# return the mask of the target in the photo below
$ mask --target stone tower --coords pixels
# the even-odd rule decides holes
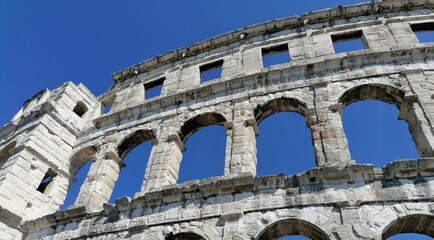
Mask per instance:
[[[9,123],[0,130],[0,239],[132,239],[169,240],[181,239],[268,240],[290,235],[303,235],[313,239],[384,239],[397,233],[414,232],[434,236],[434,51],[434,43],[420,43],[414,33],[434,30],[434,0],[389,0],[334,8],[250,26],[157,56],[114,74],[115,86],[100,96],[94,96],[85,86],[68,82],[51,91],[45,89],[29,99]],[[352,160],[341,120],[341,110],[348,104],[368,98],[395,104],[399,109],[399,118],[406,121],[420,157],[416,160],[398,160],[379,168]],[[304,116],[311,133],[317,167],[292,176],[279,175],[256,177],[256,148],[257,124],[269,115],[285,111],[297,112]],[[200,128],[213,124],[222,125],[226,129],[227,139],[224,176],[220,176],[176,184],[185,141]],[[116,200],[115,204],[107,204],[128,152],[146,140],[153,144],[142,186],[133,199],[125,197]],[[87,161],[92,161],[88,175],[73,206],[64,211],[58,211],[77,172]],[[336,54],[332,44],[357,38],[363,43],[364,49]],[[286,52],[290,57],[290,62],[264,67],[263,57]],[[200,74],[214,69],[221,69],[221,76],[205,83]],[[159,97],[147,98],[148,91],[156,87],[162,87]]]

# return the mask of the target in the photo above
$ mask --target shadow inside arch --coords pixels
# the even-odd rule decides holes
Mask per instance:
[[[210,113],[203,113],[193,117],[186,121],[183,125],[180,130],[180,136],[181,140],[185,143],[191,135],[203,127],[209,126],[212,125],[222,125],[227,121],[225,117],[222,115],[218,113],[212,112],[208,112]]]
[[[340,97],[339,101],[345,106],[350,104],[356,102],[364,100],[377,100],[396,105],[399,109],[403,101],[405,94],[404,92],[397,88],[392,86],[381,84],[363,84],[350,89],[344,92],[344,94]]]
[[[306,111],[307,107],[305,103],[303,103],[296,99],[292,98],[278,98],[270,101],[263,105],[256,108],[254,112],[256,120],[258,124],[266,118],[271,115],[281,112],[293,112],[301,114],[303,116],[305,116]]]
[[[151,130],[143,129],[145,130],[140,130],[136,131],[125,138],[119,145],[117,149],[118,154],[120,158],[124,159],[127,154],[133,149],[142,143],[147,141],[151,141],[155,139],[156,137],[153,131]]]
[[[387,239],[392,236],[403,233],[415,233],[427,235],[427,236],[434,237],[434,216],[421,214],[408,215],[410,216],[401,217],[397,219],[387,226],[383,231],[382,235],[382,239]]]
[[[264,229],[259,235],[256,239],[259,240],[272,240],[287,236],[291,236],[300,235],[309,238],[313,240],[328,240],[327,234],[323,231],[317,226],[313,224],[303,220],[297,219],[284,219],[273,223]]]
[[[187,232],[186,233],[172,234],[171,234],[164,239],[166,240],[206,240],[205,238],[195,233]]]

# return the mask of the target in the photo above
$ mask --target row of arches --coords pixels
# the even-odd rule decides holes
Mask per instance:
[[[298,219],[280,219],[271,223],[256,236],[252,236],[251,239],[262,240],[273,240],[277,239],[282,240],[304,240],[308,239],[317,240],[327,240],[337,238],[329,236],[322,228],[322,227],[304,220]],[[399,240],[408,239],[417,240],[432,239],[434,235],[433,229],[434,225],[434,217],[430,215],[416,214],[414,215],[404,216],[393,221],[384,229],[381,235],[381,239],[394,240]],[[196,230],[194,231],[186,231],[179,233],[168,233],[164,240],[208,240],[207,236]],[[373,239],[378,239],[374,236],[369,236]]]
[[[192,148],[205,149],[210,146],[219,145],[214,142],[208,144],[210,139],[220,142],[219,153],[206,154],[207,150],[196,155],[201,155],[191,164],[181,164],[178,178],[178,182],[195,179],[200,179],[202,174],[206,173],[206,167],[219,170],[213,174],[203,176],[206,177],[223,175],[223,168],[222,163],[228,151],[228,144],[225,142],[226,136],[231,129],[226,117],[219,113],[215,112],[209,112],[196,115],[183,122],[178,135],[181,142],[186,144],[186,149],[190,148],[188,144],[190,138],[195,135],[210,130],[207,136],[198,138],[199,140],[194,141]],[[121,171],[134,170],[134,174],[126,174],[128,180],[122,180],[122,175],[118,182],[125,181],[126,185],[131,184],[131,179],[135,176],[139,179],[143,178],[144,170],[149,171],[150,164],[142,160],[153,154],[150,153],[158,143],[157,136],[152,130],[146,129],[140,129],[126,136],[117,146],[117,155],[129,165],[138,162],[142,163],[140,167],[125,168]],[[311,124],[309,118],[310,110],[306,104],[297,99],[293,98],[280,97],[267,102],[257,107],[254,111],[254,116],[261,129],[262,122],[266,123],[268,118],[272,119],[275,115],[290,114],[298,116],[298,128],[304,130],[304,141],[308,141],[310,136],[306,137],[312,129],[307,128]],[[373,84],[352,88],[339,98],[343,107],[359,101],[364,100],[378,100],[383,102],[387,105],[392,103],[399,109],[403,103],[405,96],[403,91],[386,85]],[[97,149],[91,145],[73,156],[72,174],[76,174],[78,169],[80,169],[89,159],[93,159]],[[294,174],[316,166],[314,160],[306,161],[305,155],[297,164],[302,161],[310,163],[298,169],[294,172],[279,171],[259,173],[259,175],[265,175],[282,172],[289,174]],[[146,149],[138,151],[141,156],[135,155],[130,161],[127,157],[131,151],[135,151],[139,145]],[[284,121],[272,122],[271,128],[279,129],[286,124]],[[261,160],[261,149],[258,154],[258,169],[266,169],[260,165],[267,162]],[[186,173],[198,172],[198,177],[189,178],[183,175]],[[309,156],[313,155],[312,148],[307,147],[308,151],[303,152]],[[187,155],[192,151],[185,151],[182,158],[187,159],[192,157]],[[414,128],[410,128],[412,135],[415,135],[414,131],[420,131],[420,129]],[[208,161],[215,155],[219,157],[217,161]],[[414,150],[410,156],[417,159],[417,154]],[[270,147],[265,147],[274,152],[280,152]],[[278,164],[271,164],[277,169],[281,169]],[[287,153],[279,154],[281,158],[285,158]],[[310,143],[304,144],[312,147],[313,138]],[[391,139],[402,139],[401,135],[400,137],[391,137]],[[259,136],[257,142],[261,144],[261,136]],[[287,147],[281,146],[282,149],[287,149],[292,147]],[[295,146],[297,152],[301,147]],[[136,191],[141,187],[137,187],[132,191]],[[395,110],[395,119],[397,114],[397,110]],[[279,140],[281,144],[285,140]],[[300,143],[303,141],[297,141],[294,143]],[[86,167],[84,167],[82,171],[86,171]],[[132,192],[126,195],[132,196]],[[426,155],[423,151],[422,156]],[[267,133],[267,130],[261,132]],[[422,134],[417,133],[419,137]]]

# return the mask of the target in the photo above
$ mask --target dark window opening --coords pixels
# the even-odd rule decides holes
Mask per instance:
[[[200,81],[201,83],[216,79],[221,78],[222,72],[223,60],[219,60],[208,64],[203,65],[199,67],[200,71]]]
[[[92,160],[89,160],[79,169],[75,175],[75,177],[76,181],[72,184],[68,191],[66,198],[63,204],[63,205],[60,206],[60,210],[64,210],[73,205],[79,194],[81,186],[82,186],[87,176],[91,166],[93,162]]]
[[[102,114],[106,114],[110,112],[112,106],[115,99],[115,96],[108,98],[102,101],[101,100],[102,105],[101,112]]]
[[[161,93],[163,85],[165,78],[162,78],[158,79],[149,83],[147,83],[144,85],[145,91],[145,99],[148,99],[159,96]]]
[[[357,31],[343,34],[333,35],[331,36],[335,53],[349,52],[352,51],[363,50],[367,48],[364,40],[363,39],[363,32],[361,30]]]
[[[73,111],[75,113],[80,117],[82,117],[87,111],[88,110],[86,106],[83,102],[79,101],[74,108]]]
[[[257,138],[257,175],[262,176],[283,173],[286,175],[292,175],[300,173],[316,167],[310,131],[306,126],[305,118],[300,114],[293,112],[280,112],[269,116],[262,120],[259,125],[259,135]]]
[[[422,43],[430,42],[434,42],[434,22],[430,22],[426,23],[412,24],[411,27],[412,30],[418,39],[419,42]]]
[[[53,181],[56,175],[56,174],[53,170],[49,169],[46,173],[44,177],[41,182],[37,188],[37,192],[38,191],[45,194],[46,191],[48,187]]]
[[[223,126],[215,125],[214,125],[201,128],[189,137],[185,145],[187,150],[183,153],[182,161],[180,166],[179,175],[177,182],[180,183],[191,180],[200,179],[216,176],[220,176],[224,175],[224,168],[226,145],[226,130]]]
[[[389,104],[381,101],[373,100],[363,100],[349,105],[343,109],[343,125],[348,142],[349,149],[352,157],[357,163],[371,163],[376,167],[382,167],[395,160],[402,159],[419,159],[418,154],[410,133],[408,129],[408,124],[404,121],[398,121],[398,108],[393,104]]]
[[[288,46],[287,44],[283,44],[281,45],[280,45],[262,49],[262,57],[263,67],[265,68],[269,67],[273,65],[281,64],[290,62],[290,58]]]

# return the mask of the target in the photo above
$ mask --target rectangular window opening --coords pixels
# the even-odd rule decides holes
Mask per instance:
[[[111,97],[101,101],[101,114],[105,114],[109,113],[111,109],[116,96],[112,96],[114,97]]]
[[[363,40],[363,32],[361,30],[357,31],[343,34],[333,35],[331,36],[335,53],[351,52],[352,51],[363,50],[367,48],[364,41]]]
[[[287,44],[284,44],[280,45],[262,49],[262,56],[263,68],[267,68],[273,65],[276,65],[290,62],[290,58],[288,46]]]
[[[223,60],[219,60],[208,64],[203,65],[199,67],[200,71],[200,81],[201,83],[216,79],[221,78],[222,72]]]
[[[47,194],[47,190],[49,189],[49,185],[52,183],[57,174],[51,169],[49,169],[46,173],[44,177],[36,190],[42,193]]]
[[[412,30],[418,39],[419,42],[422,43],[434,42],[434,22],[428,22],[426,23],[412,24],[411,27]]]
[[[149,83],[144,84],[145,92],[145,99],[148,99],[160,96],[165,78],[163,77]]]

